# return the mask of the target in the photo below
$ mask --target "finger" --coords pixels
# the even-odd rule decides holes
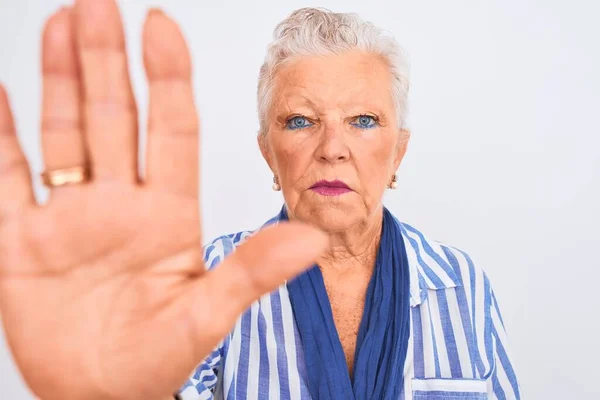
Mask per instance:
[[[144,62],[149,83],[150,97],[147,146],[148,150],[146,183],[162,190],[194,197],[198,197],[198,119],[195,107],[191,77],[191,58],[183,36],[177,24],[163,13],[154,9],[149,14],[145,24],[143,36],[144,42]]]
[[[44,30],[42,44],[42,66],[43,84],[41,130],[42,134],[41,139],[45,165],[46,170],[51,170],[85,165],[86,161],[84,140],[81,126],[80,109],[81,101],[79,71],[74,36],[74,31],[72,10],[68,8],[63,8],[49,19]]]
[[[10,108],[7,94],[3,86],[0,84],[0,221],[26,206],[30,206],[35,204],[35,200],[32,188],[30,172],[27,161],[18,141],[12,115]]]
[[[239,315],[261,296],[272,291],[313,264],[326,247],[328,242],[327,236],[317,229],[301,223],[284,223],[264,229],[249,239],[220,265],[202,276],[198,281],[195,299],[189,302],[195,310],[204,309],[219,309],[218,320],[213,319],[218,314],[211,314],[212,322],[212,329],[207,328],[211,323],[204,319],[204,313],[195,313],[194,317],[198,332],[214,335],[213,340],[218,341],[229,332]]]
[[[85,132],[94,179],[119,180],[133,182],[137,180],[137,111],[128,71],[128,65],[125,47],[124,31],[118,7],[114,0],[77,0],[75,6],[75,22],[76,40],[82,79],[83,109]]]

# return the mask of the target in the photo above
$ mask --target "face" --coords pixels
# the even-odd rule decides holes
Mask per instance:
[[[337,55],[301,57],[284,65],[276,74],[273,92],[273,102],[267,116],[269,130],[259,141],[262,153],[281,186],[290,217],[309,223],[329,232],[346,230],[358,224],[363,224],[379,215],[383,193],[388,186],[406,151],[409,133],[399,128],[391,90],[392,76],[388,66],[383,59],[370,53],[355,51]]]

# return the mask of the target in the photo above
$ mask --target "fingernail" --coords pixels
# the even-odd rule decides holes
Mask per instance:
[[[50,15],[49,19],[51,19],[55,18],[68,11],[68,10],[67,6],[64,6],[64,5],[60,7],[54,12]]]
[[[151,8],[148,12],[148,16],[154,16],[165,15],[165,14],[161,9],[157,8]]]

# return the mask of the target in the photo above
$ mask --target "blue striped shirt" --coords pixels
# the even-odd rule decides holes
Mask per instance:
[[[411,317],[410,338],[404,372],[404,389],[401,395],[402,400],[520,399],[519,386],[509,355],[504,325],[497,301],[487,276],[464,251],[427,238],[423,233],[405,223],[398,221],[405,244],[410,271],[410,289]],[[233,330],[207,358],[197,367],[179,393],[183,400],[213,399],[260,399],[301,400],[310,399],[303,352],[286,286],[282,286],[255,302],[238,320]],[[207,268],[213,268],[249,236],[252,232],[241,232],[218,238],[205,248],[205,260]]]

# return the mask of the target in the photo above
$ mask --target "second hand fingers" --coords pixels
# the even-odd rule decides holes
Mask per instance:
[[[94,179],[107,180],[117,180],[132,183],[138,180],[137,162],[138,156],[137,110],[129,75],[123,27],[118,6],[114,0],[76,0],[75,13],[77,45],[83,82],[85,132]]]
[[[159,190],[194,198],[198,196],[198,134],[199,124],[195,107],[191,77],[191,58],[183,36],[176,23],[160,11],[154,10],[149,13],[144,29],[144,62],[149,83],[150,103],[148,126],[148,141],[147,184]]]
[[[8,96],[3,86],[0,85],[0,223],[2,223],[8,216],[17,212],[23,207],[36,205],[31,183],[30,172],[28,164],[17,137],[13,118],[9,103]]]
[[[81,128],[80,107],[81,100],[80,91],[80,83],[72,17],[72,10],[68,8],[63,8],[49,19],[43,33],[42,48],[42,63],[43,85],[41,128],[42,133],[41,138],[46,170],[52,170],[86,165],[86,160],[83,133]],[[56,195],[59,189],[52,189],[51,196]]]

